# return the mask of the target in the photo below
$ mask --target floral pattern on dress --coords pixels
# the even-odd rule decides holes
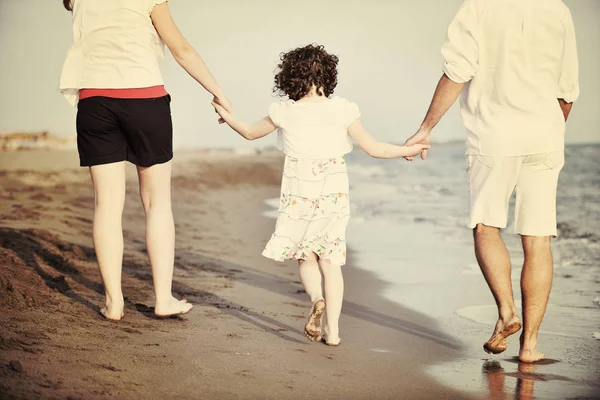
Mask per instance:
[[[350,216],[350,201],[348,193],[348,181],[345,158],[341,157],[324,159],[304,159],[287,156],[285,161],[279,209],[279,215],[275,231],[265,248],[263,255],[276,261],[283,261],[287,259],[306,259],[314,252],[321,259],[339,265],[344,265],[346,260],[345,230]]]

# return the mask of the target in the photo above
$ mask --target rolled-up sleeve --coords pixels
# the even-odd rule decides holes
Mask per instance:
[[[579,71],[578,54],[577,50],[575,30],[570,11],[566,7],[566,15],[564,21],[564,27],[565,31],[562,64],[562,69],[559,80],[557,98],[562,99],[569,103],[574,102],[579,96]]]
[[[475,75],[477,71],[479,63],[478,38],[478,23],[474,0],[465,0],[455,17],[449,26],[446,41],[442,49],[442,53],[444,60],[443,71],[453,81],[459,83],[469,82]]]

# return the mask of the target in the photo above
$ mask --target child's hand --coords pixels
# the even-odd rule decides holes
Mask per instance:
[[[413,144],[415,145],[404,146],[406,150],[406,155],[405,153],[404,157],[413,157],[423,153],[422,152],[430,148],[431,148],[431,146],[427,144]]]
[[[216,97],[211,103],[211,104],[215,109],[215,111],[219,116],[220,117],[218,121],[221,124],[225,122],[225,118],[231,115],[231,114],[227,109],[223,107]]]

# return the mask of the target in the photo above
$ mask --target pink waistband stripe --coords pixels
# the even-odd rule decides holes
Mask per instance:
[[[92,97],[105,97],[123,99],[142,99],[164,97],[168,94],[163,84],[162,85],[143,88],[108,89],[81,89],[79,93],[79,100]]]

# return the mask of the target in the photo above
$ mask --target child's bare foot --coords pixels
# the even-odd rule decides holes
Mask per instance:
[[[307,322],[304,331],[308,339],[312,341],[320,341],[322,337],[321,331],[322,321],[323,315],[325,311],[325,301],[322,299],[316,301],[313,305]]]
[[[178,300],[172,296],[167,302],[161,303],[156,302],[155,311],[155,315],[159,317],[169,317],[173,316],[186,314],[192,310],[193,306],[192,304],[188,303],[186,299]]]
[[[528,340],[526,343],[522,334],[520,340],[521,345],[519,355],[519,360],[524,363],[532,363],[543,360],[546,356],[542,353],[537,351],[536,348],[537,343],[536,340]]]
[[[515,313],[513,316],[506,322],[501,319],[498,320],[492,337],[482,346],[487,353],[498,354],[506,350],[508,343],[507,338],[521,329],[521,322],[519,318]]]
[[[339,346],[341,342],[341,337],[340,339],[339,334],[335,334],[330,333],[330,331],[326,326],[325,331],[325,335],[322,340],[323,342],[329,346]]]
[[[112,301],[107,298],[105,307],[100,308],[100,314],[104,317],[109,320],[115,321],[119,321],[124,315],[124,304],[123,300],[116,302]]]

